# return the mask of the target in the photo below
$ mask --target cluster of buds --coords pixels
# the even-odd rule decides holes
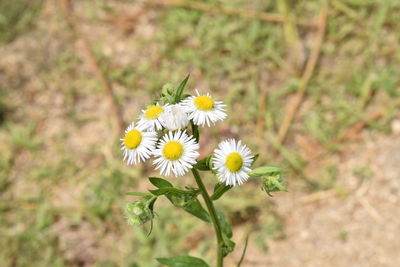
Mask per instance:
[[[127,203],[124,212],[125,212],[125,216],[129,224],[134,225],[142,225],[149,221],[153,219],[154,215],[153,211],[149,207],[148,203],[143,201],[136,201],[132,203]]]

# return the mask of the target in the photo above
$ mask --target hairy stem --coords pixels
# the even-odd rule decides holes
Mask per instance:
[[[197,184],[203,197],[210,215],[213,224],[217,239],[218,253],[217,263],[217,267],[222,267],[223,265],[223,241],[221,227],[212,201],[202,181],[198,171],[194,168],[193,167],[192,172],[193,174]]]

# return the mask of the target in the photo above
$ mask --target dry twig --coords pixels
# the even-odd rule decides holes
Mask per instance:
[[[332,188],[324,191],[319,191],[315,193],[310,194],[305,196],[300,199],[300,202],[304,204],[307,204],[312,202],[330,198],[335,196],[339,193],[338,192],[336,188]]]
[[[116,119],[119,132],[123,130],[125,126],[123,119],[121,110],[117,103],[116,98],[114,94],[113,88],[111,84],[101,69],[100,65],[93,51],[89,41],[82,32],[73,11],[72,0],[60,0],[61,5],[62,5],[65,17],[69,25],[72,29],[77,38],[82,41],[85,54],[96,76],[100,83],[103,88],[104,92],[110,103],[112,111]]]
[[[325,31],[326,27],[327,16],[328,6],[327,1],[325,0],[319,15],[318,22],[318,26],[316,36],[315,44],[305,68],[305,70],[302,76],[300,86],[298,91],[293,102],[288,108],[278,134],[278,138],[281,143],[283,143],[286,137],[289,128],[292,122],[296,112],[299,108],[305,94],[306,89],[310,79],[312,76],[317,62],[319,57]]]
[[[285,22],[285,17],[279,14],[251,11],[253,10],[244,10],[227,7],[218,6],[212,5],[202,2],[197,1],[175,0],[139,0],[147,4],[167,6],[178,7],[182,7],[201,11],[214,14],[222,14],[242,17],[245,18],[257,19],[265,21],[276,22],[280,23]],[[295,23],[302,26],[315,27],[315,23],[311,21],[307,20],[302,20],[298,19]]]

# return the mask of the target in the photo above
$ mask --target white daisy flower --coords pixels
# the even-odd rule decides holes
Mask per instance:
[[[220,181],[229,185],[234,186],[243,184],[249,177],[248,173],[251,171],[250,167],[252,163],[253,159],[252,153],[250,149],[245,145],[240,142],[242,141],[237,142],[233,139],[229,139],[224,141],[219,144],[217,149],[215,149],[214,154],[212,159],[213,165],[213,169],[217,171],[217,175]]]
[[[165,126],[164,122],[161,116],[165,111],[168,106],[168,104],[163,106],[160,106],[158,102],[157,104],[149,106],[148,106],[146,110],[142,110],[142,114],[138,123],[138,125],[143,125],[148,129],[152,131],[159,130],[161,130],[163,126]]]
[[[183,128],[187,126],[189,122],[188,116],[184,109],[180,103],[173,105],[167,107],[164,113],[161,114],[161,118],[164,122],[164,125],[167,129],[172,130],[177,130]]]
[[[161,175],[170,176],[172,172],[176,177],[185,175],[192,166],[196,163],[196,159],[200,154],[196,150],[199,149],[199,145],[198,145],[193,137],[187,135],[186,131],[179,130],[175,132],[169,132],[163,136],[158,145],[156,151],[155,149],[154,156],[158,158],[152,163],[157,165],[155,170],[160,170]]]
[[[189,97],[182,101],[184,107],[186,111],[189,115],[189,119],[193,121],[196,125],[204,126],[206,123],[209,128],[211,123],[215,125],[215,122],[224,120],[227,116],[224,108],[225,106],[222,101],[214,101],[210,94],[202,95],[196,90],[197,96],[193,96]]]
[[[135,127],[134,123],[133,123],[126,128],[124,138],[121,138],[122,144],[121,150],[123,150],[123,154],[124,156],[123,161],[127,160],[127,164],[131,165],[143,162],[151,156],[155,148],[157,140],[157,136],[156,132],[149,131],[145,131],[146,127],[143,125],[139,125]]]

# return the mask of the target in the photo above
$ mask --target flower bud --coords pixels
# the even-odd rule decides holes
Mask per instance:
[[[271,195],[270,193],[278,191],[287,191],[287,190],[284,184],[280,173],[271,173],[271,174],[264,176],[263,177],[262,186],[262,190],[264,190],[270,197]]]
[[[167,96],[172,95],[173,91],[174,91],[174,87],[170,84],[165,84],[162,88],[162,94],[163,96]]]
[[[125,211],[125,215],[127,219],[129,224],[134,225],[134,224],[138,225],[142,225],[152,219],[153,219],[154,215],[151,209],[147,206],[145,202],[140,201],[136,201],[136,202],[126,204]]]
[[[176,104],[169,106],[163,114],[161,114],[161,118],[165,121],[165,126],[167,129],[172,131],[184,128],[188,125],[189,121],[188,116],[181,104]]]

